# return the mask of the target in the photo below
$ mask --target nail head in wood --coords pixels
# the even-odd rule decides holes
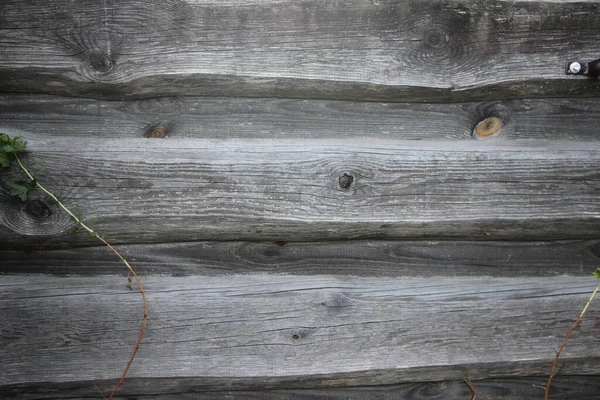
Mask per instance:
[[[568,61],[566,65],[566,73],[570,75],[585,75],[596,78],[600,76],[600,59],[588,62],[572,61]]]
[[[578,74],[580,71],[581,73],[581,64],[577,62],[571,62],[569,66],[569,72],[572,74]]]
[[[151,130],[146,133],[145,137],[148,138],[165,138],[167,134],[167,131],[165,127],[161,125],[160,125],[153,127]]]
[[[49,207],[43,202],[39,200],[31,200],[26,204],[25,209],[26,213],[35,219],[42,221],[47,219],[51,214]]]
[[[353,176],[346,173],[344,173],[339,179],[339,183],[340,187],[344,189],[348,189],[352,184],[354,182],[354,178]]]
[[[488,117],[477,124],[473,132],[474,136],[481,138],[486,138],[496,134],[502,129],[503,124],[501,119],[497,117]]]

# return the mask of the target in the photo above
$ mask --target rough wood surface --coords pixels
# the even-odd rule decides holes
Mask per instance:
[[[340,275],[382,277],[445,277],[460,276],[523,277],[570,275],[590,276],[600,264],[600,241],[544,242],[491,242],[413,241],[400,242],[386,241],[355,241],[320,243],[287,243],[213,242],[124,245],[116,246],[140,274],[179,276],[201,275],[206,276],[265,273],[301,275]],[[96,275],[125,273],[123,264],[103,246],[62,250],[43,250],[27,252],[0,249],[0,274],[13,274]]]
[[[303,1],[257,0],[242,2],[238,0],[166,0],[147,2],[136,0],[71,1],[55,0],[45,2],[42,8],[35,2],[4,0],[0,11],[0,90],[40,92],[113,99],[153,97],[161,95],[196,95],[255,96],[421,101],[457,101],[519,97],[570,96],[597,96],[600,92],[600,81],[565,75],[566,60],[590,61],[598,57],[597,34],[598,1],[563,2],[548,0],[527,1],[412,0],[309,0]]]
[[[168,138],[270,138],[274,139],[305,138],[323,139],[360,137],[365,138],[433,140],[472,140],[474,127],[485,119],[495,117],[501,120],[502,127],[492,140],[561,140],[600,141],[600,103],[592,99],[533,99],[446,104],[390,103],[284,99],[170,97],[133,101],[106,101],[43,95],[12,94],[0,94],[0,132],[16,132],[21,131],[58,136],[118,138],[140,138],[157,126],[164,126]]]
[[[143,277],[150,303],[148,333],[121,395],[149,393],[156,394],[208,390],[283,389],[390,384],[419,381],[462,380],[468,375],[473,379],[546,375],[560,341],[597,282],[592,277],[520,278],[364,278],[344,276],[282,276],[254,275],[165,277]],[[126,289],[124,276],[65,277],[4,275],[0,284],[0,357],[3,361],[0,376],[0,395],[30,392],[78,389],[94,396],[93,384],[106,391],[119,375],[139,328],[140,294]],[[591,375],[600,373],[600,349],[598,345],[599,306],[595,302],[563,355],[561,375]]]
[[[115,400],[230,400],[238,399],[261,400],[265,399],[274,400],[447,400],[472,400],[472,393],[465,383],[460,381],[434,382],[343,388],[280,390],[233,390],[225,391],[166,394],[160,395],[132,394],[124,396],[116,396]],[[524,378],[478,380],[473,382],[478,394],[478,399],[487,400],[529,400],[542,398],[545,381],[545,377],[528,377]],[[555,400],[597,400],[600,389],[600,378],[596,376],[558,376],[554,379],[550,399]],[[28,394],[22,394],[16,398],[23,400],[32,399],[56,399],[87,398],[96,399],[92,396],[88,396],[90,390],[67,389],[56,392],[41,391],[32,395],[33,390],[30,386]]]
[[[589,142],[561,142],[539,143],[473,141],[406,141],[365,139],[297,140],[242,140],[70,139],[31,135],[29,164],[40,163],[48,168],[41,181],[57,193],[72,207],[80,205],[79,214],[89,219],[100,218],[95,226],[116,244],[125,243],[213,240],[300,241],[370,238],[407,238],[544,239],[597,238],[600,230],[600,176],[598,172],[600,145]],[[11,199],[3,188],[0,192],[0,238],[5,246],[32,246],[83,245],[95,242],[86,234],[67,235],[73,223],[65,214]]]

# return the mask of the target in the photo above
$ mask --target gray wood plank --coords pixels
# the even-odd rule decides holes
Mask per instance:
[[[577,140],[600,141],[600,102],[593,99],[537,99],[441,104],[355,102],[322,100],[178,97],[169,97],[136,101],[105,101],[42,95],[11,94],[0,94],[0,132],[20,130],[55,136],[122,138],[144,137],[154,126],[164,126],[169,138],[349,138],[354,137],[390,139],[449,140],[473,139],[473,128],[484,119],[494,117],[502,119],[502,128],[493,136],[493,140]]]
[[[233,140],[69,139],[30,135],[30,164],[37,162],[49,168],[40,181],[54,190],[72,207],[81,205],[80,214],[90,219],[99,218],[96,228],[116,243],[129,243],[216,240],[295,241],[371,238],[459,238],[529,240],[597,238],[600,231],[600,177],[597,170],[600,159],[600,146],[594,142],[573,142],[525,143],[476,141],[446,142],[347,139],[326,140]],[[28,205],[9,197],[4,189],[0,193],[0,238],[5,246],[50,246],[94,243],[87,234],[68,235],[73,222],[62,212],[35,214]]]
[[[296,1],[266,0],[246,1],[179,0],[144,2],[137,0],[106,0],[98,2],[47,1],[44,5],[16,0],[4,0],[0,15],[0,90],[39,92],[113,99],[154,97],[161,95],[210,95],[420,101],[457,101],[522,97],[565,96],[597,96],[600,92],[600,81],[565,75],[566,60],[590,61],[599,57],[596,36],[598,1],[557,2],[552,0],[522,1],[427,0],[423,1],[400,0]]]
[[[133,394],[125,396],[116,396],[115,400],[222,400],[239,399],[260,400],[264,399],[275,400],[308,400],[312,399],[343,400],[440,400],[456,399],[467,400],[472,399],[472,393],[464,382],[452,381],[415,383],[395,385],[346,388],[279,390],[226,391],[186,393],[155,395]],[[542,398],[546,378],[540,377],[523,378],[480,380],[473,382],[478,394],[478,399],[493,400],[528,400]],[[600,376],[557,376],[553,381],[550,399],[589,400],[596,400],[600,391]],[[27,387],[27,393],[19,393],[16,389],[12,392],[17,399],[34,399],[97,398],[94,396],[88,396],[89,391],[70,389],[62,390],[59,396],[51,391],[45,392],[41,384],[38,388]],[[40,390],[33,395],[34,390]]]
[[[121,245],[116,247],[135,268],[139,274],[148,275],[188,276],[192,275],[215,276],[262,273],[300,275],[343,275],[373,277],[442,277],[465,276],[516,277],[554,276],[558,275],[589,276],[600,264],[600,241],[543,242],[486,242],[420,241],[358,241],[315,243],[289,243],[215,242]],[[125,273],[123,264],[104,246],[61,250],[42,250],[32,251],[0,250],[0,274],[29,274],[80,275],[87,276]]]
[[[224,390],[320,388],[463,379],[468,375],[473,379],[546,375],[557,347],[597,282],[590,277],[522,278],[370,278],[322,276],[278,276],[258,274],[215,277],[196,276],[180,277],[148,276],[143,278],[150,304],[148,333],[130,373],[132,380],[123,387],[122,395],[174,393],[210,390]],[[0,332],[0,357],[4,362],[0,378],[0,396],[45,385],[44,391],[78,389],[94,396],[93,384],[106,391],[118,377],[139,329],[140,295],[125,288],[125,276],[81,277],[22,276],[3,276],[0,285],[0,316],[3,322]],[[596,301],[563,354],[562,375],[592,375],[600,373],[600,351],[597,345],[600,307]]]

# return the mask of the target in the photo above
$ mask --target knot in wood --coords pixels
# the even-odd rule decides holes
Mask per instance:
[[[481,138],[486,138],[491,136],[499,132],[502,128],[503,124],[501,119],[497,117],[488,117],[477,124],[473,132],[474,136]]]
[[[344,189],[348,189],[352,184],[354,182],[354,178],[353,176],[346,173],[344,173],[339,179],[339,183],[340,187]]]
[[[153,127],[151,130],[146,133],[145,137],[148,138],[165,138],[167,134],[167,131],[165,127],[161,125],[160,125]]]
[[[431,29],[433,30],[426,31],[424,35],[424,44],[428,47],[435,49],[441,48],[448,43],[449,39],[448,35],[440,29]]]
[[[39,200],[31,200],[25,205],[25,209],[26,213],[35,219],[42,221],[47,219],[51,214],[49,207],[43,202]]]
[[[90,57],[89,62],[94,70],[100,73],[107,73],[112,69],[113,65],[112,61],[104,54],[101,52],[94,52]]]

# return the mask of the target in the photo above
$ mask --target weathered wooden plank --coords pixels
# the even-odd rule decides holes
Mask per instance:
[[[122,394],[154,394],[209,390],[282,389],[391,384],[420,381],[476,379],[539,375],[546,375],[558,345],[597,282],[589,277],[523,278],[371,278],[320,276],[237,275],[220,277],[143,277],[150,304],[148,333],[130,373],[131,385],[124,385]],[[4,395],[44,385],[45,389],[78,389],[94,396],[93,384],[106,391],[119,375],[139,329],[139,294],[125,289],[125,277],[58,277],[34,276],[3,276],[0,286],[0,316],[3,322],[0,332],[2,371],[0,375],[0,394]],[[561,375],[600,374],[598,338],[598,303],[594,303],[563,355]]]
[[[473,128],[485,118],[496,117],[502,121],[502,129],[493,136],[494,140],[577,140],[600,141],[600,103],[592,99],[529,99],[504,101],[440,104],[355,102],[323,100],[175,97],[130,101],[105,101],[42,95],[0,94],[0,132],[17,130],[59,136],[122,138],[144,137],[156,125],[163,125],[169,138],[346,138],[356,137],[388,139],[456,140],[479,138],[473,135]]]
[[[564,75],[566,61],[570,59],[592,60],[598,57],[596,34],[598,1],[560,2],[549,0],[511,2],[502,0],[475,1],[471,0],[373,0],[241,1],[180,0],[144,2],[137,0],[107,0],[99,2],[51,0],[40,8],[37,3],[5,0],[0,15],[0,91],[28,91],[115,99],[152,97],[160,95],[218,95],[420,101],[457,101],[519,97],[563,96],[597,96],[600,92],[600,81]]]
[[[393,385],[344,388],[283,390],[267,390],[202,392],[155,395],[133,394],[125,396],[116,395],[115,400],[226,400],[235,399],[264,400],[309,400],[313,399],[346,400],[425,400],[472,399],[472,392],[464,382],[452,381],[416,383]],[[479,399],[492,400],[527,400],[542,398],[546,377],[528,377],[524,378],[483,380],[473,381]],[[596,376],[559,376],[553,380],[550,399],[596,400],[600,389],[600,378]],[[60,395],[47,391],[40,384],[39,393],[32,394],[32,388],[28,387],[27,394],[19,394],[18,399],[49,399],[82,398],[81,392],[76,389],[59,391]]]
[[[491,242],[413,241],[398,242],[388,241],[359,241],[316,243],[288,243],[214,242],[124,245],[116,246],[140,274],[183,276],[197,275],[210,276],[263,273],[302,275],[340,275],[382,277],[440,277],[463,276],[518,277],[553,276],[557,275],[590,276],[600,263],[600,241],[543,242]],[[14,251],[0,249],[0,274],[15,274],[94,275],[121,274],[125,271],[121,262],[103,246],[62,250]]]
[[[447,142],[373,140],[246,140],[54,139],[48,136],[30,135],[31,163],[39,162],[49,168],[41,180],[72,206],[79,203],[81,216],[100,219],[95,226],[116,243],[129,243],[216,240],[294,241],[371,238],[427,238],[528,239],[532,240],[597,238],[600,231],[600,176],[597,169],[600,161],[600,146],[592,142],[523,143],[475,141]],[[40,210],[38,203],[28,205],[10,198],[4,190],[0,194],[0,238],[5,246],[55,246],[67,243],[82,245],[95,242],[87,234],[67,235],[73,223],[64,213]]]

